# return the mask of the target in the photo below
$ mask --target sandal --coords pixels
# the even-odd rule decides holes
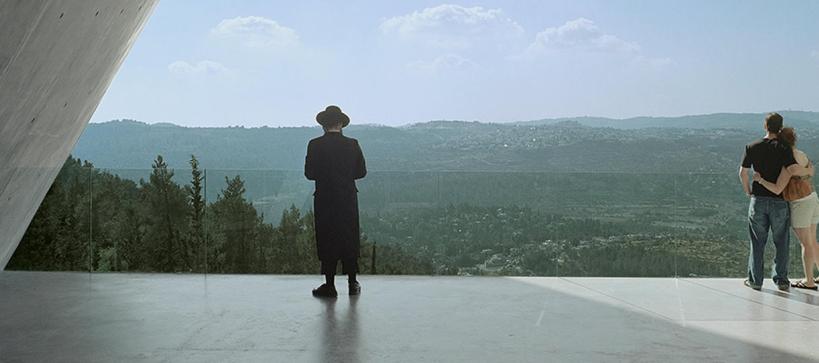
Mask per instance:
[[[812,286],[807,286],[805,283],[805,281],[800,281],[802,280],[799,281],[791,284],[792,288],[793,287],[801,289],[814,290],[815,290],[819,289],[816,285]]]

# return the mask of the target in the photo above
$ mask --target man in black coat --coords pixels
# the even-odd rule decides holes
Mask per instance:
[[[342,262],[342,272],[348,275],[349,295],[359,295],[361,288],[356,278],[360,239],[357,191],[355,180],[363,178],[366,174],[365,160],[357,140],[343,136],[342,128],[347,126],[351,119],[336,106],[329,106],[316,116],[316,121],[324,128],[324,135],[310,141],[308,145],[305,166],[305,175],[307,179],[315,181],[314,208],[315,232],[318,258],[321,262],[321,271],[327,281],[313,291],[313,295],[319,297],[337,297],[334,282],[338,261]]]

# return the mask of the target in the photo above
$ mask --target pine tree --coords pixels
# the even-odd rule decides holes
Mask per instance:
[[[262,222],[255,209],[245,198],[245,189],[244,182],[238,174],[232,179],[225,177],[226,186],[218,197],[216,202],[212,206],[217,231],[219,240],[217,248],[217,259],[221,266],[221,272],[249,273],[255,271],[260,264],[261,256],[257,256],[259,249],[255,244],[259,243],[257,236],[258,226]]]
[[[187,205],[186,196],[182,188],[173,182],[174,171],[168,167],[160,154],[153,163],[152,172],[147,183],[142,182],[143,197],[145,202],[148,230],[146,234],[150,263],[155,271],[168,272],[190,270],[185,261],[181,237],[186,233],[184,219],[187,214]]]
[[[199,162],[193,154],[189,163],[191,167],[191,185],[186,188],[188,194],[189,212],[189,224],[190,228],[189,241],[187,255],[190,261],[196,261],[191,264],[195,269],[200,271],[204,270],[204,256],[199,252],[203,251],[205,239],[204,228],[205,203],[202,191],[202,186],[204,178],[202,172],[199,168]],[[195,257],[200,255],[200,259]]]

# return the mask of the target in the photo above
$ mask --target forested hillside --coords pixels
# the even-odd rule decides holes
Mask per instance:
[[[435,121],[400,127],[353,125],[344,130],[346,134],[359,139],[372,170],[541,171],[694,172],[724,172],[733,170],[738,163],[743,145],[762,134],[762,114],[716,114],[673,118],[641,118],[621,120],[578,118],[503,124],[449,121]],[[275,128],[188,128],[167,124],[150,125],[134,121],[113,121],[89,126],[75,148],[74,155],[82,159],[93,160],[98,167],[121,169],[146,169],[151,166],[146,162],[161,153],[172,165],[184,165],[191,154],[199,156],[204,169],[258,169],[301,170],[308,140],[321,134],[319,127]],[[798,128],[802,146],[809,154],[819,154],[819,123],[819,113],[785,112],[786,122]]]
[[[761,135],[762,114],[730,114],[658,119],[615,120],[580,118],[509,124],[439,121],[396,127],[353,125],[344,133],[359,138],[367,158],[370,174],[358,183],[363,240],[361,272],[430,274],[621,276],[743,276],[747,257],[747,200],[737,183],[736,170],[744,144]],[[8,268],[21,269],[241,273],[315,273],[317,266],[313,250],[311,183],[305,180],[301,170],[306,142],[321,133],[319,128],[185,128],[167,124],[149,125],[131,120],[91,125],[83,137],[50,190]],[[786,121],[797,126],[801,148],[815,158],[819,153],[819,130],[811,120],[817,113],[786,113]],[[798,270],[798,245],[794,242],[792,268]]]
[[[213,273],[313,273],[319,271],[315,251],[312,212],[290,207],[279,215],[276,224],[265,223],[245,195],[246,190],[242,176],[224,177],[218,197],[210,204],[203,199],[202,174],[195,158],[189,161],[189,182],[182,186],[173,181],[175,172],[160,156],[154,160],[150,177],[136,182],[96,169],[89,163],[72,158],[67,161],[45,198],[8,266],[9,269],[86,271],[206,272]],[[367,273],[376,272],[398,274],[432,274],[432,264],[421,262],[397,246],[383,245],[378,248],[378,261],[372,260],[373,242],[364,239],[362,243],[361,270]]]

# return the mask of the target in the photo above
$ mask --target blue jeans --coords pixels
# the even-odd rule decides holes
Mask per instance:
[[[773,281],[777,284],[789,284],[788,273],[790,211],[788,202],[778,198],[760,197],[751,197],[749,209],[750,252],[748,270],[748,276],[752,286],[761,287],[764,279],[764,252],[768,237],[768,231],[770,230],[775,247],[775,252],[773,275]]]

